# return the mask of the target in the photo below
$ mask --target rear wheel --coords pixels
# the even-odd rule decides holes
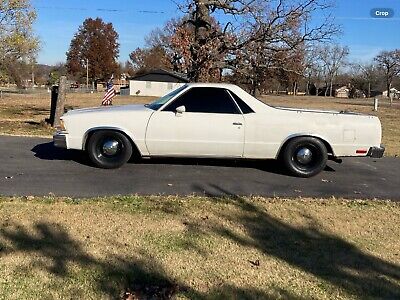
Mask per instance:
[[[282,154],[282,158],[285,165],[289,172],[294,175],[300,177],[305,177],[305,178],[314,176],[321,172],[325,168],[328,157],[327,151],[326,147],[322,141],[316,138],[310,137],[298,137],[300,138],[295,138],[288,142]]]
[[[132,145],[128,138],[123,134],[119,132],[108,130],[103,130],[101,131],[97,131],[92,134],[88,140],[87,149],[90,160],[98,167],[108,169],[118,168],[125,164],[129,160],[132,155]]]

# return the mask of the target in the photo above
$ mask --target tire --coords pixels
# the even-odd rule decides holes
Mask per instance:
[[[129,139],[123,134],[119,132],[110,130],[95,131],[90,137],[87,144],[87,151],[90,159],[95,166],[106,169],[113,169],[118,168],[125,164],[131,157],[133,152],[132,145]]]
[[[298,137],[300,138],[295,138],[289,141],[285,147],[282,154],[282,159],[288,171],[294,176],[308,178],[316,175],[322,171],[325,167],[327,162],[328,156],[326,147],[321,140],[313,137]]]

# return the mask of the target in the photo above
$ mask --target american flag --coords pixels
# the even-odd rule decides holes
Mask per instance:
[[[110,80],[107,83],[106,88],[106,92],[103,98],[102,105],[103,106],[108,106],[112,105],[112,100],[116,94],[116,92],[113,83],[113,75]]]

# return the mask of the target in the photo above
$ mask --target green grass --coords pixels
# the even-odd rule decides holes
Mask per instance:
[[[388,201],[297,199],[243,198],[164,197],[115,196],[102,198],[78,199],[50,197],[42,198],[0,198],[0,299],[119,299],[126,293],[136,296],[132,299],[162,298],[166,299],[396,299],[400,294],[399,236],[400,204]]]

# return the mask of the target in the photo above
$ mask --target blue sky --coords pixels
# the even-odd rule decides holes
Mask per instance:
[[[145,36],[153,29],[162,25],[169,19],[180,14],[172,0],[120,0],[116,1],[94,0],[52,0],[32,0],[32,4],[37,10],[38,18],[34,27],[42,42],[42,49],[39,55],[38,63],[51,64],[65,61],[65,54],[68,49],[71,39],[78,28],[87,17],[100,17],[107,22],[112,22],[120,37],[120,61],[126,61],[130,52],[138,47],[143,46]],[[335,2],[336,8],[331,12],[343,29],[343,35],[337,38],[337,42],[350,48],[350,59],[354,61],[366,61],[374,57],[379,51],[400,48],[400,0],[340,0]],[[392,8],[395,14],[392,19],[374,19],[370,17],[371,8]],[[316,21],[320,17],[316,15]]]

